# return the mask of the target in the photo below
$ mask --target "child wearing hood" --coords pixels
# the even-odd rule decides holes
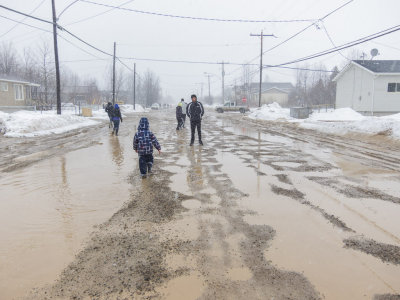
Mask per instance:
[[[147,173],[151,173],[151,171],[153,164],[153,145],[161,155],[161,147],[158,142],[155,136],[149,129],[149,123],[147,117],[142,117],[139,123],[138,130],[135,135],[133,141],[133,149],[138,153],[139,157],[139,167],[142,178],[145,178]]]
[[[114,124],[114,126],[112,134],[115,132],[116,136],[118,136],[119,126],[121,120],[122,123],[122,118],[120,109],[118,105],[119,104],[115,104],[114,108],[112,112],[113,118],[112,116],[112,120]]]

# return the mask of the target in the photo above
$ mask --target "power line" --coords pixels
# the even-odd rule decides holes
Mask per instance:
[[[306,19],[283,20],[260,20],[238,19],[228,19],[212,18],[200,17],[184,16],[168,14],[159,13],[139,10],[124,8],[114,6],[95,2],[86,0],[80,0],[83,2],[101,6],[109,7],[127,11],[138,13],[165,17],[185,19],[198,20],[205,21],[228,22],[233,22],[256,23],[283,23],[306,22],[313,22],[316,20]]]
[[[17,24],[16,24],[11,28],[3,34],[0,37],[1,38],[3,37],[14,29],[20,24],[22,24],[18,22]],[[38,5],[29,13],[30,15],[36,11],[46,0],[42,0],[40,4],[39,2],[39,5]],[[26,17],[24,18],[19,22],[25,21],[24,20],[28,17]]]
[[[53,22],[30,15],[16,10],[10,8],[2,5],[0,5],[0,8],[4,8],[5,9],[21,15],[23,15],[30,18],[53,25]]]
[[[337,47],[333,48],[317,53],[301,58],[295,60],[280,64],[274,65],[274,67],[283,66],[291,64],[308,60],[316,58],[322,56],[345,49],[370,41],[375,39],[395,32],[400,30],[400,25],[395,26],[374,34],[368,36],[363,38],[358,39],[352,42],[347,43]]]
[[[321,22],[325,33],[328,38],[333,46],[336,47],[337,47],[333,40],[329,34],[324,23],[322,22]],[[348,58],[339,51],[337,52],[344,58],[349,61],[351,60]]]
[[[324,20],[325,19],[334,13],[343,8],[355,0],[351,0],[331,11],[327,14],[315,21],[313,21],[313,23],[307,26],[298,32],[288,38],[276,45],[262,52],[264,53],[261,54],[264,54],[268,52],[273,50],[289,41],[302,33],[311,27],[316,25],[320,20]],[[250,63],[259,58],[261,56],[259,55],[247,62]],[[233,73],[237,71],[238,69],[235,70],[230,73]]]
[[[121,7],[134,1],[136,0],[129,0],[116,7],[114,7],[101,13],[85,18],[68,24],[65,26],[67,26],[79,23],[85,21],[86,21],[99,16],[109,12],[113,10]],[[77,0],[80,1],[82,0]]]
[[[51,31],[38,27],[32,25],[16,20],[3,16],[0,15],[0,17],[17,23],[20,24],[22,24],[26,26],[40,30],[45,32],[52,33]]]

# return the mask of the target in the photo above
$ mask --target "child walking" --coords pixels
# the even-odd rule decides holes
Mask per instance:
[[[139,157],[139,167],[142,178],[145,178],[147,173],[151,173],[151,171],[153,164],[153,145],[161,155],[161,147],[158,142],[155,136],[149,129],[149,123],[147,117],[142,117],[139,122],[138,130],[135,135],[133,141],[133,149],[138,153]]]

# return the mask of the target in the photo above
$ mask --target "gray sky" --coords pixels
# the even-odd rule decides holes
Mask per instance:
[[[234,64],[249,63],[259,64],[260,38],[250,36],[250,33],[258,34],[263,30],[265,34],[274,34],[278,38],[264,37],[264,50],[268,50],[311,24],[313,22],[269,23],[222,22],[167,17],[145,14],[110,8],[85,2],[78,1],[66,10],[59,19],[59,24],[89,43],[109,53],[113,52],[113,42],[117,42],[117,56],[138,58],[135,60],[122,60],[132,68],[135,61],[139,74],[149,69],[160,77],[163,95],[171,95],[174,99],[189,98],[190,93],[196,93],[201,96],[201,83],[203,83],[203,96],[208,94],[207,78],[204,72],[211,73],[211,95],[221,95],[221,65],[156,62],[139,59],[178,60],[215,63],[224,61],[231,64],[225,64],[225,85],[239,84],[242,73],[242,67]],[[334,47],[327,36],[326,31],[337,46],[400,24],[399,18],[400,0],[354,0],[352,2],[284,44],[264,54],[263,64],[273,65],[283,63]],[[346,0],[196,0],[133,0],[89,0],[93,2],[116,6],[125,8],[164,14],[205,18],[256,20],[317,20],[349,1]],[[112,62],[112,58],[86,46],[69,35],[61,31],[60,35],[80,48],[75,47],[59,38],[59,54],[62,64],[83,77],[96,77],[100,85],[104,86],[106,69]],[[41,39],[47,39],[52,42],[51,34],[21,24],[6,34],[16,23],[0,17],[0,42],[12,42],[19,51],[28,46],[35,47]],[[380,55],[375,59],[400,59],[400,31],[391,34],[346,50],[341,51],[346,56],[351,56],[355,49],[369,54],[372,48],[379,48]],[[32,15],[51,21],[51,0],[0,0],[0,4],[27,13],[39,7]],[[308,61],[309,66],[322,63],[329,69],[336,65],[342,67],[347,60],[337,52]],[[286,69],[272,68],[264,71],[270,81],[295,81],[295,71]],[[25,23],[51,31],[52,25],[25,18]],[[56,0],[57,15],[75,0]],[[0,16],[6,17],[21,21],[24,17],[0,8]],[[290,67],[300,66],[305,64],[294,64]],[[254,81],[258,81],[258,73],[254,77]],[[88,60],[90,61],[70,62],[77,60]]]

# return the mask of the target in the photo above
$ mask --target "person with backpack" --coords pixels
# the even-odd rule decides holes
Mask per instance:
[[[153,164],[153,145],[158,151],[161,155],[161,147],[158,142],[155,136],[149,129],[149,123],[147,117],[142,117],[139,122],[138,130],[135,134],[133,141],[133,149],[138,153],[139,157],[139,166],[141,177],[144,178],[148,175],[146,174],[151,172]]]
[[[182,107],[182,124],[183,122],[182,126],[183,128],[185,127],[186,115],[186,110],[187,104],[182,97],[181,101]]]
[[[108,115],[110,121],[109,123],[109,127],[110,129],[113,124],[112,120],[113,114],[113,106],[111,102],[108,102],[106,108],[105,106],[105,111]]]
[[[183,120],[182,115],[183,111],[182,108],[182,104],[181,102],[179,103],[178,104],[176,108],[176,114],[177,124],[178,122],[176,130],[178,130],[182,129],[183,125]]]
[[[118,135],[120,120],[122,124],[122,120],[123,122],[120,109],[117,103],[116,105],[115,103],[112,116],[112,119],[114,126],[112,134],[116,133],[115,134],[117,137]]]
[[[202,139],[201,136],[201,121],[204,114],[204,110],[203,106],[201,102],[197,101],[197,96],[193,94],[191,97],[192,102],[188,104],[186,109],[186,113],[190,119],[191,129],[191,137],[190,146],[192,146],[194,142],[195,136],[195,131],[197,127],[199,145],[203,145]]]

